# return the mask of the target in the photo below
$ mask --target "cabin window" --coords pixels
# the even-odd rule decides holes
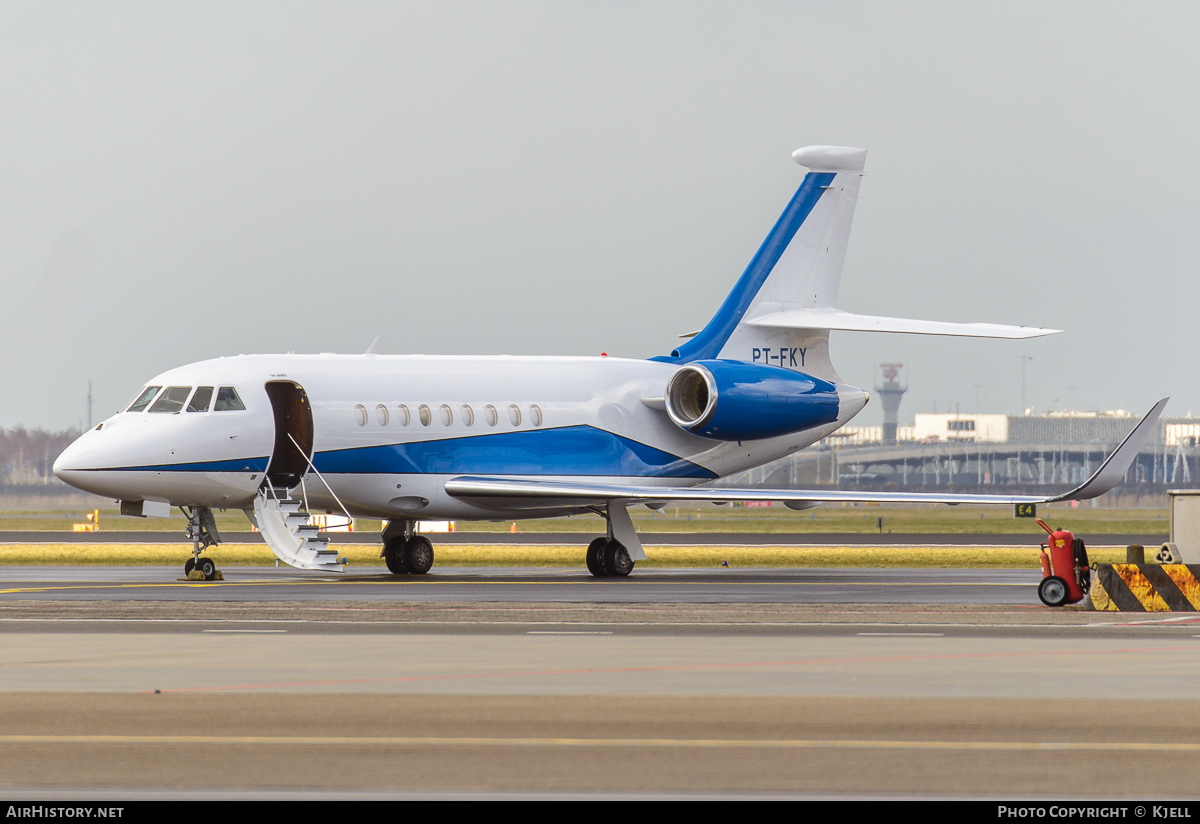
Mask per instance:
[[[485,418],[488,426],[495,426],[498,421],[498,414],[496,408],[492,405],[485,405]]]
[[[420,421],[423,426],[429,426],[432,420],[431,412],[428,406],[424,404],[419,406],[419,412],[418,412]]]
[[[530,419],[533,426],[538,427],[542,425],[543,417],[540,407],[536,405],[530,405]]]
[[[187,407],[187,412],[207,412],[210,408],[214,387],[198,387]]]
[[[444,426],[450,426],[453,422],[453,416],[452,411],[449,405],[443,404],[440,407],[440,415],[441,421]]]
[[[132,404],[127,408],[126,412],[141,412],[147,407],[157,394],[161,388],[160,386],[151,386],[144,389]]]
[[[242,411],[246,409],[234,387],[219,387],[215,407],[215,411]]]
[[[474,421],[474,413],[471,406],[464,404],[461,408],[461,418],[465,426],[469,427],[473,425]]]
[[[365,406],[359,404],[355,406],[355,415],[358,426],[365,426],[368,419],[368,414]]]
[[[515,427],[521,425],[521,412],[518,406],[514,404],[509,406],[509,415],[510,423]]]
[[[411,415],[408,407],[401,403],[397,408],[397,418],[399,425],[407,427],[411,422]]]
[[[386,406],[382,404],[378,404],[376,410],[376,415],[379,425],[386,426],[389,422],[389,412]]]
[[[157,402],[149,409],[149,413],[176,413],[182,410],[187,399],[191,393],[192,387],[185,387],[173,386],[167,388]]]

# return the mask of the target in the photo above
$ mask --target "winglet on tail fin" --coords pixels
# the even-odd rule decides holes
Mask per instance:
[[[858,148],[820,145],[799,148],[792,153],[792,158],[797,164],[809,168],[811,172],[863,172],[867,150]]]

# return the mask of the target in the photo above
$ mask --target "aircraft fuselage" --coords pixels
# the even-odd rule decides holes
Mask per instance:
[[[157,402],[140,411],[119,412],[83,436],[56,461],[55,473],[74,486],[125,501],[158,501],[177,505],[248,510],[268,471],[278,475],[291,433],[322,477],[353,516],[389,519],[477,519],[518,517],[509,509],[493,510],[446,495],[446,480],[465,475],[618,483],[631,481],[667,487],[695,485],[766,463],[809,445],[846,423],[866,402],[865,392],[839,384],[837,421],[790,435],[742,442],[715,440],[686,432],[670,420],[660,401],[676,364],[606,357],[242,355],[195,363],[162,373],[146,385],[176,389],[180,398],[196,399],[200,388],[233,388],[244,409],[219,408],[211,401],[204,410],[154,411]],[[338,511],[338,503],[302,461],[290,470],[303,478],[311,507]],[[280,397],[302,398],[310,411],[281,418]],[[562,507],[523,511],[519,517],[565,514]]]

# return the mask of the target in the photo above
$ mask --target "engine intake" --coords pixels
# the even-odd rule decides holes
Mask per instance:
[[[806,374],[779,367],[737,361],[710,360],[695,362],[681,367],[668,380],[665,396],[666,409],[672,421],[686,431],[709,438],[728,441],[754,440],[790,434],[830,423],[837,419],[839,400],[834,384]]]

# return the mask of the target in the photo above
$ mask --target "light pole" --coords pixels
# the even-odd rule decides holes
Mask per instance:
[[[1026,366],[1027,362],[1032,360],[1032,356],[1020,355],[1022,362],[1022,405],[1021,409],[1022,415],[1027,414],[1028,407],[1026,403]]]

